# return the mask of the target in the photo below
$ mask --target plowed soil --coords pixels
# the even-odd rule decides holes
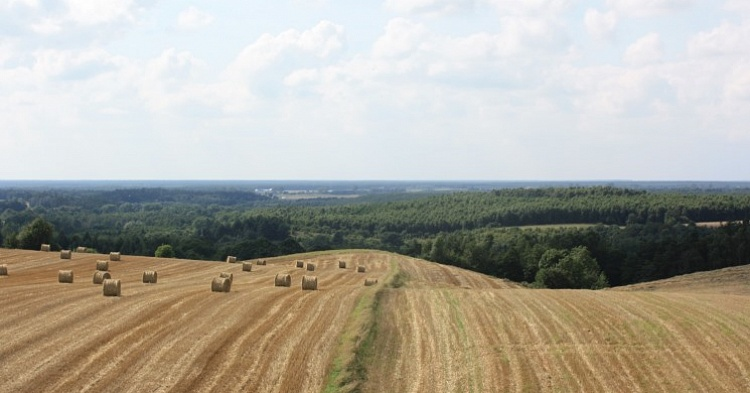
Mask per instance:
[[[253,265],[253,272],[243,272],[241,264],[149,258],[123,255],[122,261],[109,263],[112,277],[122,280],[122,297],[103,297],[101,285],[91,283],[97,260],[107,259],[106,255],[74,253],[72,260],[61,260],[58,253],[0,249],[0,264],[8,264],[9,275],[0,279],[0,367],[3,373],[0,392],[188,392],[304,392],[337,391],[330,377],[345,338],[361,333],[349,331],[353,315],[363,312],[363,299],[372,299],[372,340],[361,349],[367,379],[345,385],[373,392],[750,392],[750,298],[743,292],[712,291],[706,283],[693,293],[689,284],[669,291],[639,289],[592,291],[526,289],[510,282],[455,268],[386,253],[364,252],[306,255],[303,260],[317,264],[314,273],[295,267],[296,256],[268,259],[266,266]],[[210,292],[211,279],[226,271],[235,274],[231,293]],[[301,291],[301,277],[306,274],[318,276],[318,291]],[[73,284],[57,283],[57,271],[71,268],[76,276]],[[274,287],[276,273],[292,274],[292,288]],[[157,270],[157,284],[142,284],[144,270]],[[364,287],[364,278],[379,278],[378,286]],[[347,269],[338,269],[338,259],[348,261]],[[367,273],[355,273],[358,264],[367,266]],[[394,276],[404,285],[389,286]]]

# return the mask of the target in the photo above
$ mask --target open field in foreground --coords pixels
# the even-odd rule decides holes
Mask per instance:
[[[0,264],[8,264],[9,277],[0,277],[0,363],[5,377],[0,392],[138,391],[307,392],[350,390],[381,392],[708,392],[750,392],[750,299],[743,290],[732,293],[705,284],[695,293],[688,284],[673,291],[649,290],[559,291],[523,289],[512,283],[455,268],[385,253],[354,252],[267,259],[268,264],[243,273],[241,264],[187,261],[125,256],[121,262],[110,262],[111,275],[122,280],[122,297],[102,297],[102,287],[91,283],[97,259],[107,259],[104,255],[74,253],[72,260],[60,260],[57,253],[0,249]],[[210,280],[224,270],[235,274],[231,293],[210,293]],[[303,274],[318,275],[318,291],[302,291],[300,282]],[[273,287],[275,273],[291,273],[292,288]],[[57,270],[72,269],[76,275],[74,284],[57,283]],[[158,284],[142,284],[143,270],[158,270]],[[315,273],[293,267],[296,258],[316,263]],[[376,286],[364,287],[364,278],[379,278]],[[355,273],[357,264],[367,265],[367,273]],[[337,260],[348,261],[347,269],[338,269]],[[354,367],[346,367],[356,357]]]

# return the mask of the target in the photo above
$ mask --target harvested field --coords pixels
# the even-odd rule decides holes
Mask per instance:
[[[49,391],[181,392],[186,391],[272,392],[348,391],[357,388],[365,392],[582,392],[733,392],[750,390],[750,300],[745,292],[725,293],[704,283],[696,294],[689,283],[680,288],[640,290],[635,288],[594,291],[525,289],[513,283],[456,268],[390,254],[375,252],[320,253],[266,259],[269,266],[254,274],[237,275],[230,293],[209,295],[207,284],[222,272],[241,272],[238,264],[127,256],[127,263],[109,265],[124,288],[120,297],[106,297],[90,281],[56,285],[55,273],[62,268],[87,272],[102,255],[86,254],[64,261],[47,252],[0,249],[0,259],[13,273],[0,279],[0,336],[5,337],[0,352],[4,374],[14,376],[0,384],[0,392]],[[296,284],[302,281],[304,270],[295,268],[295,260],[303,258],[315,263],[320,289],[306,292],[273,286],[275,274],[290,274]],[[371,336],[363,359],[366,379],[354,375],[344,387],[338,385],[355,346],[348,341]],[[367,265],[367,278],[379,278],[379,286],[362,286],[364,275],[337,267],[342,257],[356,266]],[[139,285],[143,271],[157,269],[170,278],[159,285]],[[368,324],[359,326],[355,323],[369,314]]]
[[[368,363],[372,365],[363,391],[421,392],[425,391],[562,392],[737,392],[750,390],[750,358],[743,355],[750,350],[750,302],[747,296],[728,294],[660,293],[609,291],[506,289],[498,287],[497,282],[481,280],[480,276],[452,267],[435,265],[413,260],[400,266],[411,277],[401,289],[385,289],[380,301],[378,334],[372,345],[374,354]]]
[[[750,265],[744,265],[742,266],[730,267],[712,271],[700,272],[678,276],[667,279],[613,288],[612,290],[625,291],[649,291],[672,292],[711,293],[736,294],[750,295]]]
[[[122,282],[121,297],[102,297],[102,287],[90,284],[89,278],[64,285],[57,283],[57,270],[66,269],[92,273],[97,259],[108,258],[101,254],[82,254],[71,260],[60,260],[58,255],[36,251],[0,249],[0,262],[8,265],[11,275],[0,278],[0,300],[4,308],[0,316],[0,334],[3,338],[0,356],[6,378],[0,386],[0,392],[185,392],[189,391],[256,392],[318,392],[323,389],[344,325],[365,289],[360,277],[338,269],[335,255],[316,257],[319,289],[299,297],[301,290],[274,287],[273,280],[277,273],[291,274],[295,283],[300,283],[304,271],[290,266],[296,258],[268,258],[263,270],[242,276],[240,264],[163,259],[122,255],[127,263],[110,263],[110,273]],[[230,293],[210,295],[209,283],[222,272],[237,273]],[[376,253],[357,256],[371,265],[371,274],[389,272],[389,254]],[[142,275],[145,270],[157,270],[165,279],[158,285],[142,285]]]

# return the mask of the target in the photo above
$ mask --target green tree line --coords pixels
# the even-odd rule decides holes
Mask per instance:
[[[245,259],[327,249],[364,248],[388,250],[542,286],[584,285],[575,281],[584,272],[589,278],[585,287],[600,287],[605,281],[614,286],[702,270],[749,263],[750,233],[747,228],[750,215],[750,190],[702,192],[633,190],[610,187],[568,187],[562,188],[506,189],[487,192],[460,192],[420,197],[398,194],[351,200],[286,202],[244,191],[216,189],[176,189],[158,188],[110,190],[28,189],[0,189],[0,241],[7,247],[38,248],[39,219],[53,228],[48,242],[58,249],[85,246],[103,252],[116,251],[137,255],[153,255],[161,245],[170,245],[175,258],[222,260],[229,254]],[[526,229],[532,225],[588,224],[554,229]],[[729,222],[717,228],[694,225],[706,221]],[[592,260],[600,271],[590,269]]]

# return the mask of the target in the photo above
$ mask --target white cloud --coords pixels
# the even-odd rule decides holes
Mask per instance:
[[[694,4],[696,0],[607,0],[606,3],[611,9],[626,16],[641,17],[651,17],[674,13],[686,9]]]
[[[427,30],[423,25],[416,23],[404,18],[397,18],[389,21],[385,28],[385,33],[377,39],[373,46],[373,55],[376,57],[396,57],[413,53],[417,48],[424,41],[427,36]]]
[[[244,74],[260,70],[267,67],[287,51],[297,51],[310,54],[319,57],[325,57],[342,48],[344,42],[343,27],[328,21],[322,21],[310,30],[301,31],[291,29],[283,32],[278,35],[265,34],[253,43],[245,47],[229,67],[229,73]]]
[[[744,101],[746,105],[750,104],[750,59],[744,59],[733,66],[727,76],[724,88],[726,97],[727,99],[735,101]]]
[[[31,8],[37,8],[39,5],[38,0],[0,0],[0,7],[3,7],[7,9],[13,8],[17,6],[25,6]]]
[[[320,76],[320,71],[316,69],[300,69],[294,71],[284,78],[283,83],[288,86],[292,87],[315,82],[319,80]]]
[[[746,54],[750,53],[750,48],[747,44],[750,40],[750,24],[740,25],[736,25],[728,22],[724,22],[718,27],[706,32],[701,32],[697,34],[688,41],[688,54],[692,56],[704,56],[733,55]]]
[[[407,14],[424,13],[437,15],[451,13],[462,10],[471,9],[475,4],[475,0],[385,0],[385,7],[390,11],[403,14]]]
[[[738,12],[746,14],[750,14],[750,2],[743,0],[726,0],[724,5],[724,9],[735,12]]]
[[[246,76],[259,71],[268,67],[280,58],[284,54],[290,52],[312,55],[320,58],[324,58],[343,48],[344,42],[343,27],[328,21],[321,21],[311,29],[300,32],[294,29],[288,30],[277,35],[264,34],[257,40],[243,49],[227,69],[227,73],[233,78],[242,79]]]
[[[604,116],[641,117],[653,115],[664,109],[667,101],[672,101],[669,97],[673,95],[670,85],[660,77],[659,73],[652,69],[644,69],[630,70],[612,66],[599,66],[595,67],[576,68],[563,67],[561,77],[569,82],[573,92],[572,102],[577,111],[588,116]]]
[[[205,67],[205,63],[188,51],[177,51],[173,47],[162,52],[159,56],[148,61],[144,67],[142,79],[138,81],[139,91],[148,106],[148,110],[159,111],[167,110],[191,101],[198,101],[208,105],[213,99],[210,88],[202,85],[196,81],[199,74]]]
[[[315,64],[332,56],[343,49],[345,40],[343,27],[328,21],[321,21],[311,29],[302,31],[294,29],[287,30],[277,35],[264,34],[251,44],[245,47],[224,70],[219,83],[221,99],[225,111],[239,113],[250,110],[258,101],[257,95],[264,95],[270,98],[278,94],[284,85],[299,82],[297,77],[288,77],[297,69],[302,69],[308,64]]]
[[[172,140],[180,153],[170,156],[168,168],[156,161],[137,160],[139,167],[109,162],[96,171],[102,177],[212,177],[211,167],[224,177],[475,178],[647,177],[669,175],[662,162],[684,169],[683,178],[702,172],[707,177],[723,176],[721,160],[709,160],[717,166],[708,171],[691,157],[712,140],[711,157],[740,157],[726,154],[750,139],[745,126],[750,120],[750,24],[736,13],[748,8],[743,0],[700,4],[702,32],[690,7],[699,2],[667,0],[606,0],[590,6],[575,0],[412,0],[379,2],[381,8],[320,2],[295,8],[265,7],[264,20],[249,24],[245,21],[260,14],[256,5],[222,2],[200,3],[200,8],[161,2],[155,9],[138,0],[89,4],[79,1],[0,0],[0,119],[0,168],[35,168],[20,175],[1,171],[0,177],[67,177],[72,169],[89,175],[90,160],[59,152],[53,146],[80,144],[101,151],[114,142],[135,156],[159,156],[148,147]],[[317,150],[322,158],[294,166],[287,157],[299,156]],[[198,40],[174,30],[208,25]],[[36,148],[49,160],[36,164],[28,160]],[[609,41],[607,46],[591,45],[590,37]],[[208,143],[223,145],[216,154],[205,148]],[[49,175],[49,161],[61,169]],[[651,17],[650,21],[631,21],[632,17]],[[298,25],[313,18],[318,24]],[[387,163],[373,157],[391,156]]]
[[[33,72],[40,78],[45,79],[57,78],[68,79],[89,79],[113,66],[113,60],[110,54],[100,49],[95,49],[83,51],[65,51],[49,49],[34,52],[35,63],[34,61]]]
[[[191,6],[181,12],[178,16],[178,27],[185,29],[195,29],[207,26],[213,22],[214,18],[211,14],[204,12],[193,6]]]
[[[30,25],[31,30],[39,34],[44,35],[53,35],[61,32],[63,28],[63,21],[58,18],[43,18],[35,22]]]
[[[659,34],[652,32],[645,36],[640,38],[626,49],[623,59],[626,64],[633,66],[641,66],[658,62],[662,60],[664,56],[664,48],[661,40]]]
[[[112,0],[102,1],[80,0],[65,0],[68,10],[67,19],[83,25],[92,25],[110,22],[123,19],[132,21],[134,18],[133,11],[134,5],[133,0]]]
[[[593,9],[588,9],[585,14],[584,19],[584,24],[588,33],[595,38],[601,40],[610,39],[613,37],[617,24],[617,14],[613,11],[603,12]]]
[[[560,15],[574,5],[576,1],[570,0],[526,0],[522,1],[514,0],[481,0],[482,2],[493,6],[500,16],[532,16],[536,17],[554,15]]]

